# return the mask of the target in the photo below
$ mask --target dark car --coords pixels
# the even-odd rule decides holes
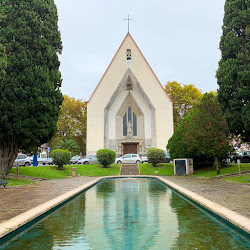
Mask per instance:
[[[171,159],[169,153],[166,153],[166,158],[165,162],[168,163],[172,160]]]
[[[241,163],[250,163],[250,151],[241,151],[243,152],[239,152],[237,156],[235,158],[236,163],[239,158],[241,161]]]

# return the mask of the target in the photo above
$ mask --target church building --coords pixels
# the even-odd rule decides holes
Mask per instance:
[[[88,102],[87,103],[87,155],[95,155],[96,151],[102,148],[112,149],[119,155],[131,153],[145,154],[148,148],[160,148],[166,151],[166,146],[170,138],[173,134],[173,103],[135,42],[130,33],[127,34],[111,62]]]

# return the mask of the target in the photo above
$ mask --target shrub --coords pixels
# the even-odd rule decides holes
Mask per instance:
[[[149,162],[151,162],[154,167],[159,163],[165,162],[166,155],[165,154],[164,150],[155,148],[149,148],[147,152],[147,157]]]
[[[103,165],[104,168],[115,162],[116,154],[113,150],[107,149],[99,149],[96,154],[97,157],[99,162]]]
[[[167,148],[172,158],[187,158],[189,157],[194,159],[194,165],[197,166],[200,162],[204,167],[206,163],[211,164],[215,161],[217,168],[218,175],[220,171],[219,169],[218,162],[223,162],[228,156],[232,149],[229,144],[227,136],[228,134],[228,130],[226,122],[221,112],[219,103],[215,95],[206,93],[201,100],[196,106],[182,121],[176,129],[173,135],[168,142]]]
[[[58,149],[54,149],[56,150],[52,150],[50,156],[51,154],[52,160],[53,158],[53,163],[55,163],[58,167],[59,169],[63,168],[63,165],[68,164],[71,158],[71,154],[68,150]]]

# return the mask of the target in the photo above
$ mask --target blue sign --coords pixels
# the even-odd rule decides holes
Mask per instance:
[[[49,146],[48,148],[48,152],[50,152],[51,148]]]

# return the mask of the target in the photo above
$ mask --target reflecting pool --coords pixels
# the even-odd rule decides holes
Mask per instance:
[[[145,178],[123,179],[119,178],[102,181],[96,185],[53,212],[49,215],[28,229],[0,247],[0,249],[109,249],[209,249],[250,249],[250,242],[245,238],[218,221],[176,193],[158,180]]]

